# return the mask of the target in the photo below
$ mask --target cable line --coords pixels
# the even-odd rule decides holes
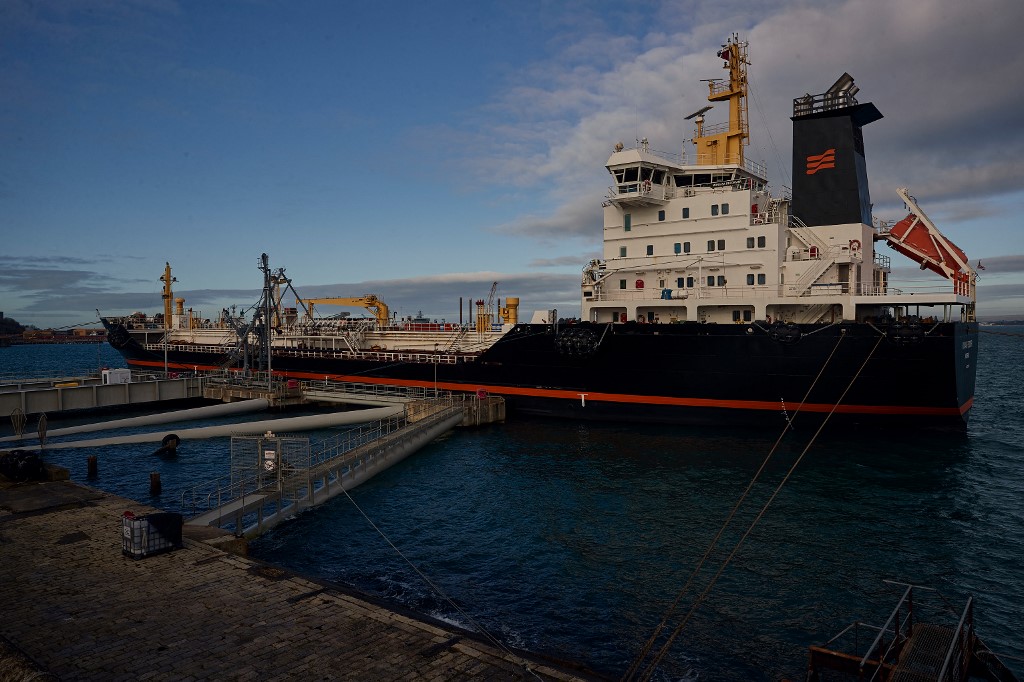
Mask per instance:
[[[641,650],[622,679],[628,681],[633,679],[644,659],[648,654],[681,600],[716,547],[719,541],[774,454],[792,425],[793,421],[799,413],[823,374],[845,337],[844,333],[839,338],[835,346],[806,392],[802,400],[799,404],[767,455],[728,515],[696,566],[690,574],[686,582]]]
[[[800,463],[858,378],[885,336],[879,336],[875,345],[862,364],[811,439],[792,465],[717,571],[709,583],[697,598],[684,618],[676,627],[658,652],[645,672],[639,679],[649,680],[677,637],[700,605],[706,598],[726,568],[735,556]]]
[[[521,666],[531,675],[539,680],[543,679],[532,670],[528,662],[517,655],[500,641],[493,636],[470,615],[457,604],[439,587],[426,576],[387,536],[368,516],[349,494],[347,490],[343,489],[345,496],[370,525],[384,540],[410,567],[431,589],[449,604],[470,623],[494,646],[510,657],[513,662]]]

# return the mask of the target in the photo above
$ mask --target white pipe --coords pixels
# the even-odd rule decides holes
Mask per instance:
[[[210,438],[237,435],[258,435],[271,430],[276,433],[327,428],[340,425],[365,423],[379,420],[404,413],[404,405],[317,415],[266,420],[196,428],[174,432],[181,440]],[[80,441],[47,443],[44,449],[81,448],[132,443],[161,442],[166,434],[161,432]],[[38,449],[37,445],[28,449]]]
[[[131,427],[151,425],[226,416],[264,410],[269,407],[269,401],[265,399],[254,399],[228,403],[218,404],[201,407],[142,416],[54,429],[46,432],[47,437]],[[0,442],[4,442],[28,439],[33,440],[37,439],[36,434],[24,434],[20,436],[9,436],[0,438]]]

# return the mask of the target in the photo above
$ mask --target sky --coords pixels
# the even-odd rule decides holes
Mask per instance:
[[[163,263],[172,265],[177,296],[206,318],[235,303],[242,310],[256,301],[262,281],[257,265],[264,252],[305,297],[378,295],[399,314],[457,319],[460,299],[486,298],[495,281],[498,297],[519,296],[523,314],[557,307],[561,316],[578,315],[581,267],[601,253],[601,202],[610,181],[604,166],[615,143],[649,138],[653,149],[678,153],[694,131],[684,117],[707,104],[705,79],[723,76],[716,50],[734,32],[749,44],[751,160],[766,162],[773,187],[789,186],[792,98],[825,91],[844,71],[855,77],[861,102],[873,102],[885,117],[863,129],[875,217],[897,220],[905,215],[895,188],[906,186],[942,232],[984,266],[978,288],[980,318],[1024,318],[1024,45],[1019,39],[1024,3],[1017,0],[652,1],[641,3],[591,1],[423,2],[104,0],[1,0],[0,10],[0,312],[39,327],[77,326],[97,321],[97,316],[160,311]],[[920,276],[914,264],[892,251],[896,279]],[[724,119],[724,106],[708,113],[708,124]]]

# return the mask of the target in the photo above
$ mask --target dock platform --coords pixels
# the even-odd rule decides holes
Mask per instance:
[[[42,670],[62,679],[89,680],[199,679],[514,680],[589,680],[597,678],[569,665],[552,662],[527,653],[499,648],[474,633],[383,603],[340,586],[312,579],[242,556],[231,554],[186,535],[182,549],[137,560],[121,555],[121,515],[126,509],[142,514],[159,511],[133,501],[66,481],[14,485],[0,482],[0,594],[5,616],[0,623],[0,672],[18,664],[16,655],[4,657],[4,638]],[[23,678],[48,679],[29,671]]]

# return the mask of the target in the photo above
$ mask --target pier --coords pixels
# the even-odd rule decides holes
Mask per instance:
[[[0,598],[6,616],[0,626],[0,675],[11,670],[13,679],[65,679],[106,681],[113,679],[322,679],[329,678],[389,680],[586,680],[595,678],[573,667],[499,645],[478,634],[371,598],[331,583],[302,576],[187,537],[181,549],[137,561],[122,555],[121,516],[128,508],[139,515],[159,511],[133,501],[65,481],[16,485],[0,482]]]

